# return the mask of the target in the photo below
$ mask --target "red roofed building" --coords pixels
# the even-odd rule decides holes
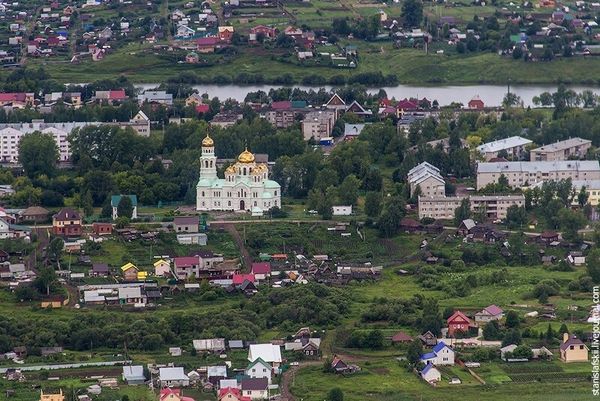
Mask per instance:
[[[271,276],[271,266],[269,262],[255,262],[257,263],[252,263],[251,272],[255,277],[258,280],[263,280]]]
[[[411,100],[405,98],[404,100],[399,101],[396,107],[398,110],[407,111],[414,111],[419,109],[419,105],[416,101],[411,99]]]
[[[458,332],[465,333],[469,331],[469,328],[473,326],[471,320],[463,313],[457,310],[454,314],[447,319],[448,331],[448,337],[454,336]]]
[[[76,211],[70,208],[62,208],[58,213],[53,216],[52,226],[54,234],[58,236],[80,236],[82,233],[82,220],[80,214]]]
[[[271,39],[276,37],[277,35],[277,30],[274,28],[263,25],[259,25],[250,29],[250,33],[253,34],[257,35],[261,34],[266,38],[267,38]]]
[[[226,388],[219,389],[218,398],[219,401],[251,401],[251,397],[242,396],[241,390],[237,388],[228,387]]]
[[[200,273],[200,261],[199,257],[193,256],[188,257],[178,257],[174,258],[175,274],[178,279],[185,279],[193,276],[198,277]]]
[[[22,106],[33,105],[35,100],[34,93],[0,93],[0,106],[10,105],[15,106]]]
[[[197,51],[201,53],[210,53],[214,52],[216,47],[219,42],[219,39],[215,37],[207,37],[203,38],[199,38],[196,43],[197,45]]]
[[[195,107],[195,109],[196,113],[200,114],[201,113],[205,113],[209,112],[210,108],[211,107],[207,104],[200,104]]]
[[[255,281],[255,277],[254,274],[234,274],[233,277],[233,285],[239,285],[243,284],[246,279],[252,283],[256,282]]]
[[[471,99],[468,103],[468,108],[471,109],[479,110],[484,109],[485,106],[483,101],[482,101],[478,95],[477,95]]]
[[[401,331],[392,336],[391,342],[395,344],[412,342],[413,338],[407,334]]]
[[[159,400],[162,401],[195,401],[194,398],[188,397],[181,395],[181,389],[165,388],[160,391],[160,396]]]
[[[379,107],[381,107],[383,108],[391,106],[392,103],[390,99],[386,98],[383,98],[379,100]]]
[[[276,102],[272,102],[271,107],[272,110],[288,110],[292,108],[292,102],[290,101],[274,101]]]

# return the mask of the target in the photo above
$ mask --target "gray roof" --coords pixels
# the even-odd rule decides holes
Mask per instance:
[[[554,152],[568,149],[573,147],[580,146],[586,144],[591,144],[591,141],[577,137],[550,144],[539,147],[532,150],[538,152]]]
[[[141,287],[135,287],[131,288],[119,288],[118,291],[118,295],[119,299],[124,299],[141,298]]]
[[[498,152],[505,149],[509,149],[514,147],[526,145],[532,143],[532,141],[528,139],[518,136],[511,137],[483,144],[477,147],[477,150],[482,153],[494,152]]]
[[[595,190],[600,189],[600,180],[572,180],[572,185],[574,189],[578,191],[584,186],[585,186],[588,191],[591,190]]]
[[[135,365],[137,366],[123,366],[123,373],[122,373],[124,381],[144,381],[145,379],[143,370],[143,366],[139,365]]]
[[[161,381],[189,380],[188,376],[185,375],[183,367],[173,367],[169,368],[159,368],[159,377]]]
[[[359,135],[367,124],[351,124],[345,123],[344,126],[344,136],[348,136]]]
[[[541,173],[549,173],[559,171],[596,171],[600,172],[600,165],[598,161],[531,161],[529,162],[480,162],[477,166],[477,173],[495,173],[512,172]]]
[[[227,377],[227,366],[208,366],[207,369],[207,375],[209,378],[212,377]]]

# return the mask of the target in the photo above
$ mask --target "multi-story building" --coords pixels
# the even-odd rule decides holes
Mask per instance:
[[[58,213],[53,216],[52,223],[53,233],[58,236],[80,236],[82,233],[82,219],[80,214],[76,211],[72,209],[68,208],[62,208]]]
[[[413,168],[408,172],[407,179],[410,186],[410,190],[411,196],[415,194],[417,187],[420,188],[420,194],[424,196],[445,196],[445,182],[439,171],[441,170],[427,162],[423,162]]]
[[[470,207],[472,212],[481,212],[483,209],[487,218],[494,219],[505,219],[509,207],[515,205],[520,207],[525,205],[525,195],[473,195],[471,196],[455,196],[451,197],[439,196],[419,196],[418,202],[419,218],[421,219],[425,217],[444,220],[449,220],[454,218],[454,213],[464,199],[470,199]]]
[[[557,161],[578,158],[583,158],[591,147],[592,141],[576,137],[578,138],[572,138],[536,148],[530,151],[530,161]]]
[[[272,103],[269,110],[265,112],[264,116],[267,121],[272,125],[277,128],[287,128],[294,124],[295,120],[296,113],[292,106],[292,101],[279,101]]]
[[[69,134],[75,129],[93,125],[116,125],[123,129],[132,128],[138,135],[145,136],[150,136],[150,120],[141,110],[129,122],[67,122],[47,123],[42,120],[33,120],[29,123],[0,123],[0,162],[7,163],[18,163],[18,152],[19,142],[24,135],[38,131],[53,137],[57,145],[59,152],[59,161],[69,161],[71,154],[70,145],[68,139]]]
[[[571,178],[573,180],[596,180],[600,179],[600,165],[598,161],[533,161],[531,162],[498,162],[478,163],[477,168],[477,190],[483,188],[489,184],[497,183],[501,176],[505,176],[510,186],[515,188],[535,185],[540,182],[565,179]]]
[[[483,144],[477,147],[477,151],[483,156],[486,161],[492,160],[497,157],[499,153],[505,151],[510,159],[517,160],[522,159],[526,151],[526,146],[532,143],[531,140],[518,136],[514,136],[512,137],[506,138]]]
[[[307,140],[313,138],[318,141],[322,138],[330,137],[336,120],[336,112],[332,110],[322,110],[318,111],[313,111],[306,114],[302,123],[302,131],[304,139]]]

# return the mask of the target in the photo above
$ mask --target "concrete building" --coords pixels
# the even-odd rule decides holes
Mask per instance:
[[[418,203],[419,219],[426,217],[444,220],[449,220],[454,218],[454,212],[460,205],[463,199],[469,198],[471,211],[476,212],[481,211],[483,208],[487,217],[491,219],[502,219],[506,218],[506,214],[509,207],[514,205],[521,206],[525,206],[525,199],[524,195],[475,195],[471,196],[455,196],[451,197],[439,196],[419,196]]]
[[[588,194],[588,201],[587,203],[593,206],[597,206],[600,202],[600,180],[573,180],[572,183],[573,188],[578,194],[583,186]],[[575,196],[573,200],[573,205],[577,205],[579,200]]]
[[[408,172],[407,179],[410,186],[410,191],[412,197],[415,193],[418,186],[420,189],[421,195],[426,196],[445,196],[445,182],[438,168],[427,162],[423,162],[413,168]]]
[[[313,137],[317,141],[325,137],[330,137],[336,120],[336,112],[332,110],[322,110],[318,111],[313,111],[306,114],[302,122],[302,131],[304,139],[308,140]]]
[[[477,190],[483,188],[487,185],[493,183],[497,183],[499,178],[503,175],[507,178],[510,186],[516,188],[533,185],[541,182],[571,178],[573,180],[596,180],[600,179],[600,165],[598,161],[543,161],[537,162],[498,162],[478,163],[477,168]]]
[[[508,157],[514,160],[518,160],[522,158],[525,152],[525,147],[533,142],[531,140],[518,136],[511,137],[483,144],[477,147],[477,151],[483,156],[486,161],[496,158],[500,152],[505,151],[508,155]]]
[[[584,158],[593,143],[589,140],[576,137],[577,138],[572,138],[536,148],[530,151],[530,161],[555,161],[566,160],[576,158]]]

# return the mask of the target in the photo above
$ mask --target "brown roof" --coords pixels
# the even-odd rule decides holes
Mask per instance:
[[[174,224],[177,225],[182,225],[199,224],[199,220],[197,216],[179,216],[174,218]]]
[[[62,208],[58,213],[53,216],[53,219],[57,221],[65,221],[76,220],[80,220],[81,218],[80,214],[76,211],[70,208]]]
[[[392,342],[408,342],[412,341],[412,337],[405,333],[401,331],[392,336]]]
[[[42,207],[38,206],[32,206],[28,208],[27,208],[21,212],[21,216],[25,217],[30,216],[48,216],[50,212],[46,209]]]
[[[574,335],[570,335],[568,340],[564,342],[560,345],[560,350],[563,351],[573,345],[584,345],[584,344],[579,338]]]

